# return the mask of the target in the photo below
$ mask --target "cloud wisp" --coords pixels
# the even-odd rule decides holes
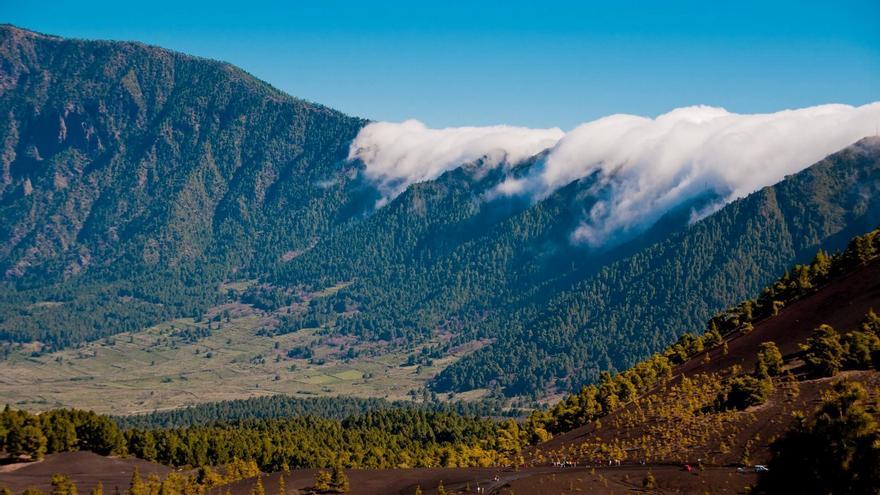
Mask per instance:
[[[430,129],[416,121],[369,124],[352,144],[350,157],[364,161],[366,175],[390,199],[414,182],[433,179],[449,169],[482,159],[489,166],[516,163],[549,148],[546,158],[523,177],[508,178],[489,195],[527,195],[536,202],[564,185],[587,176],[597,175],[601,196],[572,235],[573,240],[597,247],[643,230],[673,208],[709,193],[719,199],[714,208],[784,179],[865,136],[874,134],[880,122],[880,102],[861,106],[827,105],[763,114],[734,114],[720,108],[701,106],[680,108],[654,118],[629,115],[613,115],[580,125],[564,135],[558,128],[537,130],[507,126]],[[694,214],[699,217],[715,211],[709,208]]]

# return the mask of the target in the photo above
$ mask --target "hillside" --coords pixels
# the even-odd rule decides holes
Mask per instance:
[[[135,43],[69,40],[5,26],[0,27],[0,134],[3,138],[0,185],[0,371],[0,392],[26,407],[82,406],[118,413],[178,407],[184,404],[277,394],[471,400],[485,398],[517,406],[532,405],[598,380],[601,372],[625,369],[691,331],[699,331],[705,319],[766,285],[791,264],[806,262],[818,248],[836,250],[851,236],[874,227],[880,215],[880,138],[867,138],[776,184],[730,204],[694,224],[691,215],[720,199],[707,194],[671,210],[652,227],[619,245],[590,246],[572,241],[572,232],[608,187],[594,175],[575,180],[538,201],[492,195],[501,182],[545,167],[546,152],[519,162],[489,168],[479,159],[412,186],[384,206],[376,207],[380,192],[365,176],[363,162],[347,160],[350,144],[366,122],[287,95],[229,65]]]
[[[18,341],[37,340],[56,348],[203,311],[220,299],[219,282],[279,262],[285,254],[302,250],[330,228],[346,205],[351,166],[344,162],[348,145],[364,122],[320,106],[292,98],[234,67],[136,43],[67,40],[2,25],[0,29],[0,131],[4,142],[0,159],[0,274],[0,339]]]
[[[282,477],[288,490],[310,491],[317,477],[315,466],[346,466],[351,494],[440,493],[441,482],[447,493],[473,493],[478,486],[490,493],[742,493],[757,485],[765,491],[775,483],[797,484],[792,475],[806,480],[800,463],[813,463],[823,482],[841,483],[848,478],[875,486],[876,463],[880,348],[880,319],[872,310],[880,305],[880,229],[850,240],[845,251],[830,256],[820,251],[809,265],[797,265],[759,295],[713,317],[704,336],[687,335],[661,353],[616,376],[605,376],[598,386],[587,387],[545,411],[537,411],[522,424],[400,409],[362,412],[340,422],[307,417],[206,423],[178,428],[117,430],[108,419],[89,413],[61,410],[39,416],[7,410],[0,417],[7,441],[18,442],[20,429],[40,425],[56,453],[37,463],[14,463],[0,470],[0,484],[47,486],[36,475],[68,466],[72,481],[85,485],[113,476],[95,473],[118,461],[85,454],[64,454],[64,442],[80,443],[86,449],[145,457],[175,466],[201,467],[198,476],[168,475],[162,489],[173,493],[180,485],[199,492],[220,484],[234,494],[251,494],[258,480],[265,490],[277,491]],[[836,466],[836,460],[811,447],[806,458],[787,468],[780,455],[803,428],[836,414],[862,422],[871,452],[853,457],[854,467]],[[769,464],[770,474],[758,476],[750,467],[755,464]],[[841,442],[824,450],[841,453],[851,443]],[[223,468],[243,461],[240,475]],[[145,481],[158,490],[161,477]],[[841,409],[834,400],[853,400]],[[272,474],[254,476],[257,467]],[[835,428],[835,436],[852,434]],[[562,430],[547,440],[547,431]],[[285,465],[298,469],[279,473]],[[63,433],[69,426],[73,439]]]

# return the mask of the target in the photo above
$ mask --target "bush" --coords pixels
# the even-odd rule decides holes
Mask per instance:
[[[804,353],[804,359],[807,369],[811,376],[818,377],[825,377],[832,376],[841,370],[843,365],[844,349],[840,341],[840,336],[831,326],[823,324],[814,330],[806,345],[802,346]]]
[[[775,343],[771,342],[765,342],[761,344],[756,365],[756,374],[760,376],[776,376],[780,374],[784,363],[782,355]]]
[[[731,380],[729,389],[721,401],[722,409],[732,409],[743,410],[750,406],[762,404],[765,402],[773,390],[773,386],[772,381],[768,378],[759,378],[752,376],[741,376]]]
[[[871,369],[873,366],[873,357],[880,348],[880,339],[875,334],[858,331],[854,331],[843,337],[843,346],[845,351],[844,362],[845,367],[851,369]]]

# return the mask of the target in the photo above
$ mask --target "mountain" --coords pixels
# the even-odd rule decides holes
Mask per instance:
[[[563,390],[597,379],[600,370],[624,369],[687,331],[702,331],[702,323],[711,315],[750,295],[773,280],[777,274],[794,264],[807,262],[818,249],[836,251],[852,236],[878,226],[880,214],[880,138],[872,137],[858,142],[774,186],[768,187],[729,205],[714,214],[629,257],[610,264],[556,296],[546,307],[525,310],[501,325],[513,330],[492,346],[473,353],[444,371],[437,380],[438,388],[456,390],[495,380],[514,393],[533,393],[561,380]]]
[[[379,209],[380,194],[365,176],[363,162],[347,160],[350,143],[367,122],[287,95],[229,65],[135,43],[68,40],[4,26],[0,30],[0,164],[0,338],[10,366],[37,366],[76,357],[72,387],[90,379],[104,384],[119,352],[164,383],[190,374],[174,367],[185,344],[191,356],[215,356],[216,378],[224,371],[250,363],[236,378],[260,375],[254,390],[266,379],[297,387],[320,384],[314,376],[355,376],[388,388],[372,376],[376,367],[393,380],[394,398],[419,392],[454,393],[477,391],[469,396],[546,398],[597,380],[603,370],[622,370],[670,344],[686,331],[701,331],[702,321],[768,284],[781,271],[876,225],[880,214],[880,138],[866,138],[803,171],[690,225],[691,213],[719,199],[707,195],[673,209],[648,230],[617,246],[593,247],[573,242],[570,234],[603,194],[603,184],[595,175],[571,182],[539,201],[494,196],[495,187],[511,176],[525,176],[545,165],[543,153],[522,162],[490,166],[478,160],[412,186]],[[125,407],[160,407],[139,396]],[[128,332],[126,346],[101,338]],[[52,353],[65,347],[81,347],[81,353]],[[329,364],[345,364],[353,369],[328,370]],[[186,385],[198,393],[214,386]],[[327,386],[308,393],[332,393]]]
[[[280,260],[285,254],[302,250],[331,227],[348,205],[345,190],[354,171],[345,161],[348,145],[365,122],[289,96],[231,66],[136,43],[68,40],[4,26],[0,30],[0,133],[4,139],[0,159],[0,271],[3,277],[1,338],[19,341],[35,338],[59,347],[205,309],[217,300],[217,283],[233,275],[244,276]],[[46,302],[28,310],[25,305]]]

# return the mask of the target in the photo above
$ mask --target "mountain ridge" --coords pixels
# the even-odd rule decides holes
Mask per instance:
[[[571,242],[571,232],[599,198],[603,187],[596,175],[573,181],[540,200],[488,196],[503,179],[541,167],[547,152],[510,167],[467,163],[432,180],[414,184],[385,206],[375,209],[380,193],[364,176],[364,163],[349,159],[349,145],[367,122],[294,98],[223,62],[208,61],[140,44],[65,40],[0,27],[0,67],[9,68],[0,93],[0,215],[6,220],[0,230],[0,340],[16,345],[39,341],[42,353],[185,318],[197,323],[222,304],[246,304],[269,322],[253,330],[255,337],[278,338],[308,329],[317,336],[308,346],[323,346],[335,361],[407,352],[409,364],[446,359],[456,350],[481,347],[442,370],[431,384],[434,392],[455,393],[477,390],[497,398],[561,393],[597,379],[601,371],[622,369],[670,343],[714,312],[760,288],[781,270],[871,227],[878,216],[878,138],[868,138],[777,184],[735,202],[690,226],[690,213],[714,200],[706,195],[669,212],[655,226],[623,244],[605,250]],[[312,353],[308,348],[278,349],[289,359]]]

